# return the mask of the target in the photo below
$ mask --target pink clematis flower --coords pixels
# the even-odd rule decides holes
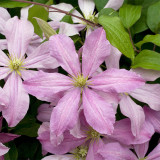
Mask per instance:
[[[56,60],[49,56],[48,48],[48,44],[47,42],[38,47],[33,53],[26,58],[25,59],[25,54],[28,46],[32,38],[34,31],[34,29],[32,25],[29,21],[25,20],[19,20],[18,17],[16,17],[9,19],[6,23],[4,33],[6,37],[7,41],[8,49],[9,53],[8,56],[2,51],[0,49],[0,79],[3,79],[7,77],[6,82],[4,88],[3,88],[5,93],[9,100],[7,106],[2,108],[2,113],[4,117],[7,121],[9,126],[12,127],[16,125],[23,118],[27,112],[29,105],[29,96],[23,87],[22,83],[22,79],[27,79],[37,73],[37,71],[29,70],[27,69],[32,68],[43,68],[45,69],[50,68],[54,68],[58,66]]]
[[[3,155],[6,154],[9,150],[10,149],[1,143],[6,143],[10,141],[14,140],[14,139],[19,137],[19,135],[17,135],[9,133],[2,133],[1,131],[0,136],[0,159],[4,160],[2,159],[4,158]],[[2,128],[2,123],[3,117],[0,117],[0,132]]]
[[[158,94],[159,96],[160,85],[158,84],[146,84],[142,86],[141,87],[129,92],[121,94],[121,99],[120,104],[121,112],[126,116],[130,118],[131,122],[131,126],[134,136],[138,136],[138,135],[145,120],[145,115],[143,110],[141,106],[136,104],[131,98],[132,97],[138,100],[147,104],[153,109],[157,111],[159,111],[160,109],[160,100]],[[107,68],[119,68],[119,62],[121,55],[121,54],[118,49],[114,48],[112,48],[112,54],[110,54],[109,59],[107,56],[106,63]],[[133,69],[135,70],[130,70],[141,75],[145,80],[150,80],[148,81],[154,80],[159,77],[159,73],[158,71],[154,71],[139,69]]]
[[[57,73],[48,73],[40,72],[34,77],[26,81],[24,81],[24,85],[27,91],[38,98],[44,100],[52,100],[53,96],[61,92],[65,92],[64,96],[60,99],[57,105],[53,111],[51,115],[50,127],[51,129],[51,138],[53,141],[62,140],[63,138],[63,132],[73,128],[77,121],[78,116],[78,112],[80,105],[81,99],[83,104],[84,114],[88,123],[91,127],[97,131],[102,134],[111,134],[113,131],[113,126],[115,119],[115,113],[111,105],[104,100],[100,95],[96,93],[93,89],[99,90],[107,93],[114,90],[119,93],[120,92],[128,92],[137,88],[144,85],[144,80],[138,75],[132,72],[126,70],[112,69],[107,70],[97,75],[93,76],[93,75],[100,65],[110,53],[110,45],[106,38],[105,32],[101,27],[90,34],[86,40],[83,47],[82,62],[82,73],[81,68],[77,53],[76,53],[73,41],[68,37],[64,35],[55,35],[50,38],[50,52],[52,56],[56,58],[60,65],[71,75],[70,77]]]
[[[129,147],[125,146],[122,145],[117,142],[112,142],[114,143],[109,143],[104,146],[99,152],[105,159],[106,160],[122,160],[120,159],[127,160],[159,160],[160,158],[160,144],[157,145],[155,149],[146,156],[145,156],[148,149],[148,142],[147,142],[143,144],[134,145],[134,148],[136,155],[131,151]]]

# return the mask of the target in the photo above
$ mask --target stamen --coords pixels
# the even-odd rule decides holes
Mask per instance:
[[[85,86],[89,83],[87,83],[88,77],[84,78],[85,77],[81,74],[77,74],[79,75],[76,77],[72,77],[73,81],[73,86],[82,88],[87,87]]]
[[[75,160],[85,160],[88,152],[88,147],[86,146],[80,146],[76,148],[73,152],[73,153]]]
[[[90,126],[88,131],[86,131],[86,133],[87,137],[86,140],[91,140],[91,142],[98,141],[101,135],[100,134],[100,133],[95,130],[91,127]]]
[[[23,66],[23,64],[24,66],[23,59],[15,57],[17,56],[8,55],[9,57],[9,65],[8,65],[11,70],[11,72],[15,71],[17,74],[21,76],[21,75],[20,71],[25,68]]]

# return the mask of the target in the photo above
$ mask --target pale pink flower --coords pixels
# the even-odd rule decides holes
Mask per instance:
[[[34,50],[34,52],[26,57],[25,54],[28,46],[32,38],[34,31],[34,29],[32,25],[29,21],[25,20],[19,20],[18,17],[13,17],[15,18],[10,18],[6,23],[4,31],[4,35],[6,36],[8,48],[9,53],[8,56],[2,51],[0,49],[0,79],[3,79],[7,77],[6,82],[3,89],[5,93],[9,100],[7,106],[2,108],[2,113],[4,117],[7,121],[9,126],[12,127],[16,125],[25,115],[26,114],[29,107],[29,96],[25,90],[24,89],[22,83],[22,79],[27,79],[36,74],[37,72],[38,71],[28,70],[30,68],[43,68],[45,69],[50,68],[54,68],[58,66],[56,60],[51,57],[50,57],[48,49],[48,43],[46,42]]]
[[[130,97],[130,96],[142,102],[146,103],[153,109],[158,111],[159,109],[160,111],[160,102],[159,95],[160,85],[158,84],[146,84],[132,91],[124,93],[121,94],[121,99],[120,104],[121,112],[126,116],[130,118],[131,122],[131,126],[134,136],[136,136],[138,135],[145,120],[145,115],[143,110],[141,106],[135,103]],[[121,55],[121,54],[118,49],[114,48],[112,48],[112,52],[109,57],[107,57],[106,61],[105,59],[107,68],[119,68],[119,62]],[[154,80],[159,77],[159,72],[155,71],[146,70],[140,69],[133,69],[135,70],[130,70],[139,74],[146,80]]]
[[[82,92],[82,102],[85,116],[88,123],[91,127],[97,131],[102,134],[111,134],[113,130],[113,124],[115,120],[115,113],[111,105],[104,100],[101,96],[96,93],[93,89],[99,90],[105,92],[115,91],[119,93],[124,92],[128,92],[137,88],[144,85],[144,80],[138,75],[133,72],[128,71],[123,69],[110,69],[103,72],[95,76],[92,75],[98,69],[100,65],[110,53],[110,45],[106,38],[105,32],[101,27],[90,34],[86,40],[83,47],[82,62],[82,73],[81,68],[77,53],[76,53],[73,41],[68,37],[64,35],[55,35],[50,38],[50,52],[52,56],[56,58],[60,65],[71,75],[70,77],[57,73],[47,73],[41,72],[32,78],[24,82],[25,87],[28,92],[33,95],[40,99],[44,100],[48,100],[52,101],[52,98],[57,94],[61,92],[65,92],[64,96],[62,97],[53,111],[51,117],[51,139],[57,141],[59,144],[58,140],[63,139],[63,135],[62,135],[65,130],[73,128],[77,121],[79,105]]]

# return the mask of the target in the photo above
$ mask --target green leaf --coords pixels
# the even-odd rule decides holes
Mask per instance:
[[[125,5],[120,8],[119,15],[122,22],[124,26],[128,29],[135,24],[135,22],[139,19],[141,15],[141,11],[142,7],[141,6],[129,5],[125,4],[127,5]]]
[[[34,19],[36,19],[38,23],[46,38],[48,39],[53,35],[57,34],[55,30],[45,21],[39,18],[34,17],[36,18]]]
[[[34,32],[42,38],[43,37],[43,33],[38,24],[35,18],[34,17],[40,18],[41,19],[45,21],[47,21],[48,17],[48,12],[45,8],[41,6],[36,5],[34,6],[29,9],[28,20],[31,21],[32,25],[33,23],[34,28]]]
[[[21,135],[25,135],[31,137],[37,137],[37,132],[40,126],[40,124],[36,123],[36,119],[34,117],[27,115],[17,126],[11,129],[12,131],[12,133]]]
[[[160,33],[160,1],[152,5],[148,8],[147,17],[147,23],[152,32],[156,33]]]
[[[131,58],[133,61],[134,57],[134,52],[132,44],[130,40],[129,34],[127,33],[120,20],[118,17],[101,16],[99,18],[99,22],[103,27],[105,29],[107,38],[113,46],[114,46],[119,49],[119,51],[123,53],[126,57]]]
[[[109,0],[94,0],[97,10],[99,11],[104,8],[107,3]]]
[[[134,61],[134,65],[133,63],[132,68],[135,68],[140,67],[146,69],[160,70],[160,54],[156,52],[149,50],[144,50],[140,52],[136,57]]]
[[[153,43],[158,46],[160,46],[160,34],[155,34],[157,35],[146,35],[143,40],[139,42],[136,44],[135,44],[138,48],[142,48],[141,47],[144,43],[148,43],[149,42]]]
[[[142,9],[141,17],[140,18],[135,24],[133,27],[134,29],[134,33],[139,33],[146,30],[147,28],[148,30],[147,22],[146,24],[147,19],[147,15],[148,7],[157,2],[160,1],[160,0],[143,0]],[[131,1],[133,0],[129,0]]]
[[[5,155],[5,160],[17,160],[18,156],[18,152],[15,144],[13,143],[15,142],[10,142],[5,145],[10,148],[9,152],[6,154]]]
[[[31,4],[24,3],[20,2],[16,2],[9,0],[0,0],[0,7],[9,8],[21,7],[25,7],[31,5]],[[28,1],[32,1],[30,0],[25,0]]]
[[[111,8],[105,8],[103,9],[99,12],[98,17],[99,17],[103,15],[115,17],[113,16],[119,16],[118,12]]]

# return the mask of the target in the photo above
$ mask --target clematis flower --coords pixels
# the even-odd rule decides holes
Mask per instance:
[[[158,94],[159,96],[160,85],[158,84],[146,84],[134,90],[129,92],[121,93],[120,108],[122,113],[126,116],[130,118],[131,122],[131,126],[134,136],[136,136],[138,135],[145,120],[145,115],[143,110],[141,106],[136,104],[131,98],[132,97],[138,100],[147,104],[153,109],[157,111],[159,111],[160,107],[160,100]],[[105,60],[107,68],[119,68],[119,62],[121,55],[121,54],[118,49],[114,48],[112,50],[112,54]],[[157,71],[156,72],[148,71],[141,69],[133,69],[135,70],[130,70],[139,74],[146,80],[155,80],[159,75]]]
[[[97,18],[98,14],[95,14],[94,9],[95,9],[95,5],[94,0],[78,0],[78,4],[80,9],[81,10],[83,15],[81,15],[78,11],[74,9],[72,5],[64,3],[61,3],[56,5],[52,5],[52,6],[65,11],[70,12],[70,11],[75,15],[95,23],[97,23]],[[85,22],[77,18],[73,17],[72,16],[73,23],[80,23],[75,25],[71,24],[69,24],[67,25],[71,27],[69,28],[68,26],[68,31],[73,32],[77,31],[77,33],[85,28],[86,28],[86,36],[88,36],[91,32],[97,28],[98,27],[93,27],[88,24]],[[112,9],[118,10],[121,6],[123,4],[124,0],[109,0],[105,7],[103,8],[114,8]],[[53,21],[60,22],[64,16],[66,15],[63,13],[52,12],[55,10],[51,9],[50,8],[49,18],[53,20]],[[67,26],[66,22],[65,24],[62,24]],[[65,23],[63,22],[61,22],[61,23]]]
[[[7,10],[7,9],[0,7],[0,33],[4,35],[5,26],[8,20],[12,18],[11,17],[8,11]],[[32,39],[29,44],[27,48],[26,53],[29,54],[33,52],[35,48],[36,49],[39,45],[40,47],[40,45],[44,39],[41,39],[38,35],[34,34],[32,37]],[[21,10],[21,14],[20,19],[27,20],[28,18],[28,9],[25,9],[31,7],[32,6],[28,6],[30,7],[23,8]],[[8,48],[7,44],[7,40],[5,39],[1,39],[0,42],[0,49],[5,50],[3,49],[8,49],[7,46]]]
[[[85,42],[83,47],[82,62],[82,73],[80,67],[80,63],[78,59],[78,54],[76,53],[73,41],[68,37],[64,35],[56,35],[51,37],[49,41],[50,43],[50,52],[52,56],[56,58],[59,63],[70,75],[69,77],[62,75],[58,73],[47,73],[41,72],[32,78],[24,82],[25,89],[31,94],[42,100],[47,99],[52,101],[52,97],[60,92],[65,92],[65,94],[59,101],[57,105],[53,111],[51,115],[51,122],[50,126],[51,130],[51,138],[53,141],[62,140],[64,131],[73,128],[77,121],[78,115],[78,111],[82,94],[82,103],[84,111],[85,116],[88,123],[91,127],[97,131],[102,134],[111,134],[113,130],[113,126],[115,119],[115,113],[111,105],[108,103],[99,95],[92,89],[94,89],[106,92],[112,91],[114,90],[118,92],[128,92],[137,88],[144,84],[144,80],[138,75],[132,72],[125,70],[113,69],[107,70],[93,77],[93,75],[100,65],[110,53],[110,45],[106,38],[105,32],[101,27],[89,35]]]
[[[126,146],[123,146],[117,142],[113,142],[115,143],[109,143],[104,146],[99,152],[105,159],[106,160],[112,160],[110,159],[117,160],[123,159],[126,160],[158,160],[160,157],[160,144],[156,145],[158,146],[146,156],[145,155],[148,149],[148,142],[147,142],[143,144],[134,145],[134,148],[136,155]]]
[[[27,69],[32,68],[43,68],[45,69],[50,68],[54,68],[58,66],[56,60],[49,56],[48,51],[48,44],[47,42],[38,47],[33,53],[26,58],[25,54],[28,46],[32,38],[34,31],[34,29],[32,25],[29,21],[25,20],[19,20],[18,17],[16,17],[9,19],[6,23],[4,33],[6,37],[7,41],[8,49],[9,53],[8,56],[2,51],[0,49],[0,79],[3,79],[7,77],[7,79],[3,89],[5,93],[9,100],[7,106],[2,108],[2,113],[4,117],[7,121],[9,126],[12,127],[16,125],[25,115],[27,112],[29,105],[29,96],[23,87],[22,83],[22,79],[27,79],[32,75],[37,73],[37,71],[29,70]]]
[[[1,159],[5,158],[2,156],[7,153],[9,150],[10,149],[1,143],[6,143],[10,141],[14,140],[14,139],[19,137],[19,135],[17,135],[9,133],[2,133],[1,131],[0,136],[0,159]],[[2,128],[2,125],[3,117],[0,117],[0,132]]]

